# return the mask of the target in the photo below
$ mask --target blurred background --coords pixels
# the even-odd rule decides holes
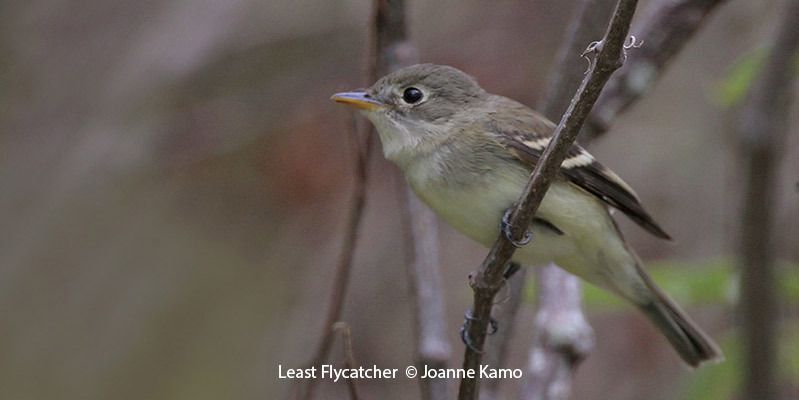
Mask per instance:
[[[366,86],[371,1],[365,0],[192,1],[48,0],[0,3],[0,265],[0,399],[246,399],[285,398],[293,383],[278,379],[277,367],[302,367],[317,344],[351,197],[353,160],[350,111],[327,100],[333,92]],[[737,228],[740,220],[741,180],[733,136],[735,95],[752,53],[764,45],[774,26],[781,2],[734,0],[720,7],[648,96],[617,121],[610,133],[591,147],[594,155],[636,188],[644,203],[677,241],[660,242],[620,217],[625,233],[658,280],[723,346],[730,361],[692,374],[640,314],[587,287],[586,308],[597,337],[597,348],[578,371],[574,399],[735,399],[741,375],[739,338],[735,326]],[[423,61],[453,65],[475,76],[485,89],[531,104],[539,97],[575,2],[556,0],[477,2],[409,0],[410,33]],[[352,326],[355,356],[360,364],[400,369],[413,363],[413,339],[400,214],[402,180],[378,152],[371,162],[367,206],[343,318]],[[777,215],[781,306],[780,379],[782,393],[799,396],[799,267],[798,135],[789,135],[780,175]],[[440,228],[447,308],[455,366],[460,364],[462,351],[457,333],[472,296],[465,277],[480,263],[486,251],[442,224]],[[362,381],[367,398],[400,399],[419,397],[415,380]],[[509,359],[510,367],[525,368],[534,295],[529,292]],[[322,383],[322,398],[344,396],[344,384]],[[792,107],[792,127],[799,126],[797,107]],[[331,361],[342,360],[338,345]]]

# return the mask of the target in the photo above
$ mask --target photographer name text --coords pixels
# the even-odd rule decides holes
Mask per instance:
[[[323,379],[337,382],[342,379],[397,379],[400,368],[380,368],[375,365],[369,367],[345,368],[337,367],[331,364],[324,364],[319,367],[313,366],[306,368],[287,368],[279,363],[278,368],[278,378],[283,379]],[[521,369],[500,368],[492,368],[485,364],[478,369],[446,368],[431,368],[425,365],[421,367],[421,371],[415,366],[404,367],[404,374],[405,378],[437,379],[462,379],[466,378],[495,379],[518,379],[522,377],[523,373]]]

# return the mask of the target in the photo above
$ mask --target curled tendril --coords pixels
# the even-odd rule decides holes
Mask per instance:
[[[637,38],[633,35],[630,35],[625,42],[623,47],[626,49],[635,48],[641,48],[644,42],[642,39],[640,42],[636,42]]]
[[[627,50],[633,48],[637,48],[635,49],[642,47],[642,46],[644,42],[642,39],[640,42],[636,42],[637,38],[633,35],[630,35],[625,41],[623,45],[623,58],[625,62],[627,58]]]
[[[586,74],[590,71],[592,64],[592,60],[588,56],[589,54],[597,52],[601,50],[604,41],[592,41],[583,52],[580,57],[584,58],[587,62],[588,66],[584,74]]]

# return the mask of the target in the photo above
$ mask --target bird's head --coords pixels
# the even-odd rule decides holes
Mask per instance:
[[[471,118],[470,114],[488,95],[472,77],[453,67],[430,64],[419,64],[398,70],[380,79],[368,89],[349,92],[338,93],[332,96],[334,101],[356,107],[377,127],[386,157],[397,161],[424,152],[451,134],[456,134],[452,128],[455,122]]]

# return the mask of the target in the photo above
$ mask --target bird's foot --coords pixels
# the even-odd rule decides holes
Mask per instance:
[[[468,348],[477,353],[482,353],[483,351],[479,349],[474,345],[473,341],[468,332],[470,324],[477,319],[472,315],[471,309],[464,314],[464,322],[460,330],[460,334],[462,341]],[[489,324],[488,335],[494,335],[498,330],[498,322],[493,318],[489,316]]]
[[[533,237],[532,230],[528,229],[524,232],[524,236],[518,241],[513,238],[512,226],[510,222],[510,217],[512,213],[513,207],[507,209],[503,215],[501,222],[501,230],[506,239],[516,248],[520,248],[530,243]]]
[[[506,270],[503,275],[504,279],[506,280],[510,279],[513,275],[519,271],[521,267],[521,265],[515,262],[510,262]]]

